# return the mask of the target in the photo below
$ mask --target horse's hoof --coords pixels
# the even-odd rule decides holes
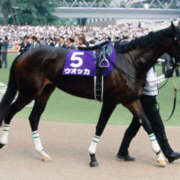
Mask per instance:
[[[42,160],[44,162],[51,161],[52,160],[50,156],[44,151],[42,150],[40,153],[42,157],[41,161]]]
[[[157,166],[162,167],[166,167],[167,164],[165,160],[157,160],[156,163]]]
[[[53,160],[49,157],[44,157],[41,159],[43,162],[47,162]]]
[[[0,143],[0,148],[2,148],[6,145],[5,144]]]
[[[99,165],[97,161],[92,161],[89,163],[90,167],[98,167]]]

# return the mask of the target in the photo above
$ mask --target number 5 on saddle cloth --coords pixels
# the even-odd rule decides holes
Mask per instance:
[[[76,49],[70,50],[66,57],[66,60],[62,74],[65,75],[69,75],[78,76],[76,75],[85,76],[93,76],[94,78],[94,98],[100,101],[103,101],[104,79],[104,77],[108,75],[113,69],[114,68],[113,64],[115,64],[116,58],[114,46],[110,43],[106,43],[106,44],[88,48]]]

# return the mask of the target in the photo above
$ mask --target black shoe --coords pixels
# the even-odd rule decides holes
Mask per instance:
[[[117,154],[117,158],[120,160],[127,161],[135,161],[135,158],[129,155],[130,154],[125,155]]]
[[[176,160],[179,159],[180,159],[180,152],[172,152],[167,158],[169,162],[170,163],[171,163]]]

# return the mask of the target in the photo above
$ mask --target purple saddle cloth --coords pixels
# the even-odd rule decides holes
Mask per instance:
[[[96,56],[95,51],[88,50],[84,50],[75,49],[71,50],[70,51],[66,57],[66,61],[64,66],[62,74],[65,75],[71,75],[90,76],[96,76]],[[116,57],[115,50],[114,46],[110,43],[106,49],[106,58],[109,62],[109,66],[107,68],[103,68],[102,74],[103,72],[103,76],[107,76],[113,69],[114,68],[113,63],[114,65],[116,61]]]

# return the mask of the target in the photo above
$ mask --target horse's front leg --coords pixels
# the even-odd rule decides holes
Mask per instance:
[[[88,164],[92,167],[96,167],[98,166],[98,162],[97,162],[95,154],[96,152],[97,145],[105,127],[107,123],[107,122],[116,106],[116,103],[111,100],[113,99],[110,99],[106,98],[103,103],[100,116],[96,127],[96,131],[89,148],[90,160],[90,164]]]
[[[150,123],[148,119],[145,114],[141,104],[140,100],[137,100],[129,104],[122,104],[125,106],[136,116],[139,117],[140,122],[145,130],[148,134],[150,140],[152,144],[152,148],[154,152],[155,152],[157,157],[157,161],[156,162],[158,166],[165,167],[166,165],[165,159],[161,151],[160,147],[158,143],[155,135],[153,131]]]

